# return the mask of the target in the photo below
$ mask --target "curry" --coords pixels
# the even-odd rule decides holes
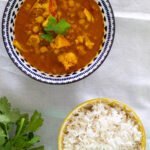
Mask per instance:
[[[15,35],[14,46],[19,50],[21,54],[25,59],[28,62],[34,67],[41,71],[51,74],[67,74],[78,70],[84,67],[91,62],[98,52],[103,40],[104,32],[104,25],[102,13],[97,4],[94,0],[25,0],[18,13],[16,18],[15,27]]]

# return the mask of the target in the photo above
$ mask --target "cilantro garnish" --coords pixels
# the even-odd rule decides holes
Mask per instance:
[[[61,20],[57,22],[57,19],[55,17],[51,16],[50,18],[49,16],[48,22],[46,26],[44,28],[45,33],[43,34],[41,34],[41,38],[45,39],[46,41],[51,42],[54,37],[52,33],[55,33],[56,35],[60,34],[62,35],[66,34],[66,33],[71,26],[65,19],[61,19]]]
[[[54,38],[52,34],[50,33],[44,33],[40,35],[41,38],[49,42],[51,42],[53,39]]]
[[[11,105],[6,97],[2,97],[1,99],[0,97],[0,149],[3,150],[44,150],[44,146],[34,147],[34,145],[40,141],[40,137],[35,134],[34,132],[38,130],[42,125],[43,124],[43,120],[40,113],[37,111],[36,110],[30,118],[29,114],[21,114],[19,110],[11,108]]]
[[[50,16],[48,19],[48,23],[47,24],[44,28],[44,31],[48,32],[49,31],[55,31],[53,30],[57,24],[57,21],[55,17]]]

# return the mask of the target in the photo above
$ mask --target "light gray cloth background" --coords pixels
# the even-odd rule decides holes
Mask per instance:
[[[150,73],[150,4],[150,0],[110,0],[113,7],[116,19],[116,37],[111,51],[108,57],[102,66],[95,72],[84,80],[72,84],[59,86],[49,85],[35,81],[24,74],[15,66],[8,56],[4,47],[1,32],[0,35],[0,96],[7,96],[15,107],[19,108],[26,112],[31,112],[36,109],[42,112],[45,121],[43,126],[39,133],[42,137],[41,143],[45,144],[46,150],[57,150],[57,137],[60,125],[61,125],[64,118],[77,104],[86,100],[99,97],[108,97],[120,100],[128,104],[133,107],[141,118],[146,129],[148,143],[150,144]],[[0,23],[1,25],[2,16],[7,0],[0,0]],[[150,147],[146,149],[150,150]]]

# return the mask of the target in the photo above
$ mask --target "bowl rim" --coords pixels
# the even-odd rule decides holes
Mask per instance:
[[[107,49],[106,47],[107,50],[104,50],[100,52],[101,53],[96,56],[98,56],[102,55],[99,61],[101,62],[99,63],[94,65],[93,68],[91,68],[87,66],[88,70],[87,71],[82,73],[78,70],[77,72],[78,72],[76,76],[75,77],[71,76],[75,73],[70,73],[66,76],[70,78],[62,79],[62,75],[58,80],[59,76],[57,79],[51,79],[45,76],[46,77],[43,77],[37,74],[35,74],[29,70],[26,70],[25,66],[23,66],[19,63],[21,62],[16,62],[14,56],[11,55],[9,51],[10,48],[6,46],[8,45],[12,46],[11,44],[7,43],[5,35],[5,31],[4,31],[6,27],[3,26],[3,22],[5,22],[5,18],[7,15],[5,14],[9,11],[7,7],[9,7],[10,4],[8,3],[15,3],[16,0],[8,0],[7,4],[6,4],[2,18],[2,36],[4,45],[7,52],[12,61],[17,67],[18,68],[25,74],[31,78],[37,81],[48,84],[61,85],[73,83],[81,80],[89,76],[93,73],[103,64],[110,52],[112,48],[113,43],[114,43],[116,28],[116,26],[114,14],[112,7],[109,1],[110,0],[104,0],[106,1],[100,0],[95,0],[99,2],[100,1],[105,4],[107,3],[108,6],[105,6],[106,8],[109,7],[109,13],[107,14],[111,14],[111,19],[110,19],[113,26],[111,29],[111,41],[109,41],[109,45]],[[93,59],[91,64],[94,64],[94,60]],[[22,2],[25,0],[18,0]],[[42,73],[42,71],[38,71],[41,73]],[[9,21],[7,20],[6,20],[7,23]],[[105,44],[107,41],[106,39]],[[103,48],[105,47],[103,46],[102,46]],[[83,70],[85,70],[84,68]],[[45,72],[44,74],[46,74]],[[101,6],[101,3],[100,4]]]
[[[123,107],[127,113],[131,112],[136,122],[137,121],[138,123],[142,133],[142,138],[141,143],[142,149],[140,150],[146,150],[146,132],[143,124],[140,118],[132,107],[128,105],[121,101],[115,99],[107,98],[94,98],[96,99],[91,99],[83,102],[79,104],[71,110],[65,118],[59,129],[59,132],[57,140],[58,150],[63,150],[62,147],[63,136],[63,132],[66,127],[66,126],[72,115],[75,111],[84,107],[88,105],[91,105],[97,103],[105,103],[109,105],[113,104],[114,105],[121,107]]]

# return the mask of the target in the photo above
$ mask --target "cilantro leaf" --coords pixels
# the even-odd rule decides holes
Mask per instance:
[[[49,33],[45,33],[44,35],[44,33],[40,35],[42,39],[47,40],[45,41],[51,42],[53,39],[53,35]]]
[[[5,143],[5,139],[6,135],[3,129],[0,127],[0,145],[3,145]]]
[[[44,28],[45,33],[41,34],[41,38],[45,39],[46,41],[51,42],[53,39],[54,38],[53,33],[57,34],[55,35],[59,34],[63,35],[66,34],[66,33],[71,26],[65,19],[61,19],[58,23],[57,20],[55,17],[51,16],[50,18],[49,16],[48,22],[46,26]]]
[[[2,97],[4,98],[0,98],[0,150],[44,150],[44,146],[36,147],[34,149],[34,145],[40,141],[40,137],[36,135],[35,134],[36,131],[41,127],[43,123],[43,119],[41,115],[42,114],[37,111],[36,110],[30,118],[29,114],[21,114],[18,109],[13,109],[12,110],[11,105],[6,97]]]
[[[31,117],[31,119],[29,119],[29,115],[27,114],[23,114],[19,121],[17,122],[17,126],[16,135],[13,140],[13,142],[15,145],[16,146],[20,148],[20,149],[23,148],[28,148],[32,146],[38,142],[40,141],[40,137],[36,135],[34,135],[34,132],[38,130],[42,125],[43,124],[43,120],[41,116],[41,113],[40,113],[36,111],[35,111]]]
[[[35,136],[30,140],[29,139],[28,144],[32,145],[40,141],[40,137],[39,136]]]
[[[70,25],[66,20],[63,19],[59,21],[58,24],[57,23],[53,29],[55,33],[60,34],[65,34],[67,31],[71,26]]]
[[[20,117],[20,112],[18,111],[20,110],[14,109],[7,114],[8,118],[9,117],[11,123],[15,123]]]
[[[46,27],[45,26],[44,31],[48,32],[51,31],[55,32],[57,34],[65,34],[70,27],[71,27],[69,23],[64,19],[61,19],[58,23],[56,19],[57,18],[51,17],[49,17],[49,20]]]
[[[38,136],[34,136],[30,139],[31,138],[27,135],[23,135],[21,136],[17,137],[19,138],[15,141],[16,142],[12,141],[14,146],[21,149],[22,148],[23,149],[32,147],[32,146],[40,141],[40,137]]]
[[[6,114],[0,114],[0,122],[7,123],[15,123],[19,118],[20,117],[19,113],[20,112],[12,111]]]
[[[41,113],[40,113],[36,111],[35,111],[32,116],[27,128],[25,131],[26,132],[33,132],[37,130],[38,130],[39,127],[42,126],[43,122],[43,120],[41,116]]]
[[[2,150],[14,150],[13,146],[12,145],[10,141],[9,141],[6,143],[7,144],[3,146]],[[15,150],[19,150],[17,148]]]
[[[5,113],[9,112],[11,107],[10,103],[8,103],[8,99],[6,97],[2,97],[1,99],[0,97],[0,111],[2,114]]]
[[[56,18],[52,16],[50,16],[48,21],[48,25],[55,25],[57,22]]]
[[[43,29],[47,32],[49,31],[53,31],[54,28],[57,23],[57,21],[55,17],[51,16],[50,16],[48,20],[47,26]]]
[[[5,123],[9,123],[10,121],[9,117],[6,115],[0,114],[0,122]]]
[[[1,99],[0,97],[0,122],[11,123],[12,121],[12,123],[17,121],[18,120],[20,116],[20,112],[16,109],[11,109],[11,107],[10,103],[9,103],[7,98],[6,97],[2,97]]]

